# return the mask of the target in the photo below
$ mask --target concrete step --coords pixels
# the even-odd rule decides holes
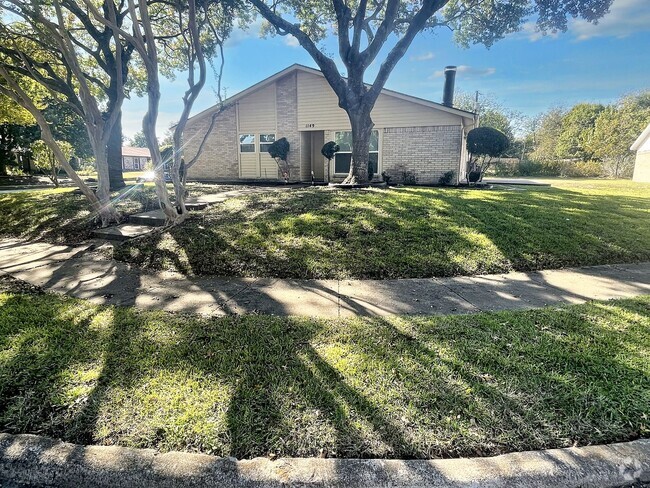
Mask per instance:
[[[167,220],[165,214],[161,209],[136,214],[129,216],[129,223],[140,225],[156,227],[161,227],[165,225]]]
[[[202,210],[208,207],[209,203],[204,201],[191,200],[185,202],[186,209],[191,211],[194,210]]]
[[[93,232],[94,236],[104,239],[118,241],[123,241],[149,233],[153,231],[153,227],[145,225],[137,225],[129,223],[116,226],[99,229]]]

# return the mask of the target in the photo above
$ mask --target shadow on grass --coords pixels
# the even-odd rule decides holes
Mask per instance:
[[[262,455],[299,456],[420,458],[499,454],[510,451],[628,440],[649,434],[646,415],[650,408],[650,376],[648,362],[650,303],[645,299],[590,304],[562,309],[447,317],[321,321],[253,316],[237,318],[203,319],[123,308],[96,308],[75,300],[11,295],[0,304],[2,352],[0,363],[0,428],[11,433],[28,432],[59,437],[70,441],[205,452],[242,458]]]
[[[117,258],[157,269],[176,269],[186,274],[234,276],[262,276],[288,278],[366,278],[379,279],[465,275],[622,262],[636,262],[650,259],[649,199],[626,195],[590,195],[556,188],[529,189],[525,191],[403,188],[386,191],[341,192],[313,189],[248,197],[236,204],[220,205],[156,236],[147,237],[125,244],[115,252]]]
[[[78,195],[69,190],[45,190],[43,191],[27,191],[0,195],[0,211],[2,215],[0,222],[0,236],[20,238],[26,240],[42,240],[48,242],[66,242],[71,243],[84,241],[92,236],[92,231],[100,226],[100,222],[91,212],[87,201],[83,195]],[[135,213],[159,208],[153,191],[139,187],[128,187],[122,191],[113,193],[111,197],[115,203],[117,210],[123,213]]]

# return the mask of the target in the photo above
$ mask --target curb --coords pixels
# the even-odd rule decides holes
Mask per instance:
[[[233,458],[220,458],[207,455],[176,452],[160,453],[151,449],[75,445],[33,435],[0,434],[0,481],[35,486],[79,487],[89,486],[98,487],[243,487],[272,488],[286,486],[317,487],[438,487],[447,488],[546,487],[563,488],[628,486],[637,482],[650,483],[650,439],[608,445],[512,453],[489,458],[430,460],[410,460],[291,458],[272,460],[265,458],[238,461]]]

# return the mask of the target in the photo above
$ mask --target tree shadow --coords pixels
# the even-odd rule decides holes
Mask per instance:
[[[522,271],[619,262],[637,262],[650,259],[650,232],[641,210],[648,208],[648,199],[627,195],[590,195],[558,188],[536,188],[523,191],[408,188],[363,192],[364,198],[352,198],[350,193],[317,188],[309,188],[290,192],[249,196],[245,199],[217,206],[160,235],[125,244],[116,251],[116,257],[154,269],[175,269],[189,275],[204,275],[319,279],[358,278],[365,279],[420,278]]]
[[[0,314],[18,306],[36,307],[38,314],[32,322],[3,319],[3,349],[10,351],[0,366],[0,395],[6,403],[1,412],[3,430],[39,433],[82,443],[116,444],[172,450],[189,450],[244,458],[267,455],[348,457],[423,458],[500,454],[504,452],[626,440],[648,435],[642,416],[650,409],[650,381],[642,350],[648,346],[649,302],[629,300],[604,305],[597,303],[558,310],[482,314],[469,317],[441,317],[329,321],[261,316],[210,318],[139,311],[123,307],[96,308],[53,297],[47,305],[31,297],[11,298],[0,307]],[[83,371],[91,370],[82,386],[66,379]]]
[[[32,191],[0,195],[0,207],[4,216],[0,221],[0,235],[15,237],[31,241],[41,241],[55,243],[79,243],[92,237],[92,231],[100,227],[100,222],[97,216],[92,214],[85,196],[69,191],[59,192],[47,190],[45,191]],[[126,214],[142,212],[159,208],[153,190],[138,184],[113,193],[110,197],[124,220]]]

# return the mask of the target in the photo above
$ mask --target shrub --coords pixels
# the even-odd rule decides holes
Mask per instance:
[[[277,140],[270,145],[268,151],[269,155],[275,160],[285,182],[288,182],[290,175],[290,169],[287,160],[290,149],[290,144],[287,139],[283,137]]]
[[[322,146],[321,153],[322,155],[329,160],[333,159],[336,153],[340,150],[340,146],[333,141],[329,141]]]
[[[390,184],[391,176],[385,171],[384,170],[381,174],[383,180],[387,185]]]
[[[570,177],[598,177],[604,175],[603,165],[599,162],[591,161],[584,162],[579,160],[578,162],[567,164],[564,170],[563,175]]]
[[[498,130],[490,127],[479,127],[470,131],[467,136],[467,148],[470,153],[475,156],[480,156],[499,157],[507,150],[510,144],[509,140],[505,134]]]
[[[402,183],[405,185],[417,185],[418,180],[417,175],[413,172],[409,170],[405,170],[403,171],[402,172]]]
[[[450,185],[452,182],[454,178],[455,172],[450,170],[450,171],[445,172],[438,180],[440,185]]]
[[[470,131],[467,136],[466,147],[471,156],[468,162],[468,183],[475,183],[480,181],[492,162],[492,158],[501,156],[508,148],[510,144],[509,140],[505,134],[498,130],[490,127],[478,127]]]
[[[276,160],[287,161],[288,154],[290,149],[290,145],[286,138],[283,137],[277,140],[270,145],[268,151],[269,155]]]

